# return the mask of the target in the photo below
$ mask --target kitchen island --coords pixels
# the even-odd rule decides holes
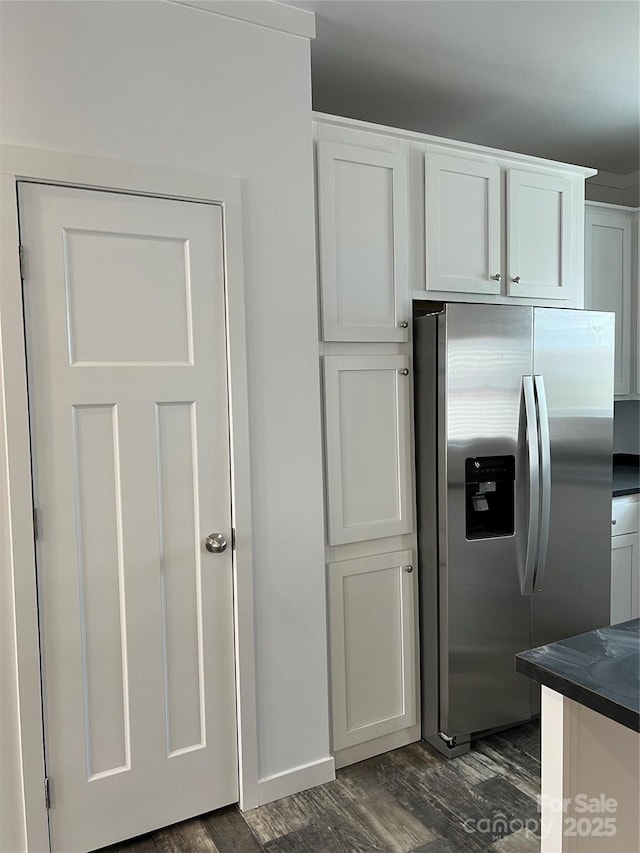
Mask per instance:
[[[640,795],[640,619],[634,619],[524,652],[516,655],[516,671],[542,685],[542,853],[630,853],[640,850],[640,820],[638,812]]]

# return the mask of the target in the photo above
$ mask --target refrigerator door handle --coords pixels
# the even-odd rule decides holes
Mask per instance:
[[[549,423],[543,375],[535,375],[534,382],[538,419],[541,494],[540,505],[540,530],[534,591],[541,591],[544,578],[549,537],[551,502],[551,471]]]
[[[535,571],[539,547],[540,497],[540,474],[539,443],[535,394],[533,376],[526,375],[522,377],[524,401],[526,437],[529,475],[529,517],[524,572],[521,578],[521,592],[523,596],[533,595]]]

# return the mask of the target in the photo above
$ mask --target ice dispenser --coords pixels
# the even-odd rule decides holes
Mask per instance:
[[[514,535],[515,457],[511,455],[501,456],[479,457],[467,458],[465,462],[465,477],[466,537],[469,540],[500,537]]]

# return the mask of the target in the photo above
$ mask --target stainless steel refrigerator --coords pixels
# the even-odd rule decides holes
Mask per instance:
[[[614,330],[613,314],[576,310],[452,303],[419,303],[414,324],[415,410],[418,497],[423,738],[451,757],[468,750],[471,736],[532,718],[539,710],[538,688],[514,670],[514,655],[520,651],[609,624]]]

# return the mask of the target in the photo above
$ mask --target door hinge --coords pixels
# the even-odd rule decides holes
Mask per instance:
[[[33,512],[33,520],[34,538],[37,542],[39,535],[39,510],[34,507]]]
[[[44,782],[44,791],[45,807],[47,810],[51,808],[50,785],[50,781],[48,777],[45,777]]]
[[[20,276],[22,281],[26,280],[25,279],[25,250],[23,245],[19,245],[18,250],[19,256]]]
[[[235,550],[236,546],[236,532],[235,528],[231,528],[231,546],[232,550]]]

